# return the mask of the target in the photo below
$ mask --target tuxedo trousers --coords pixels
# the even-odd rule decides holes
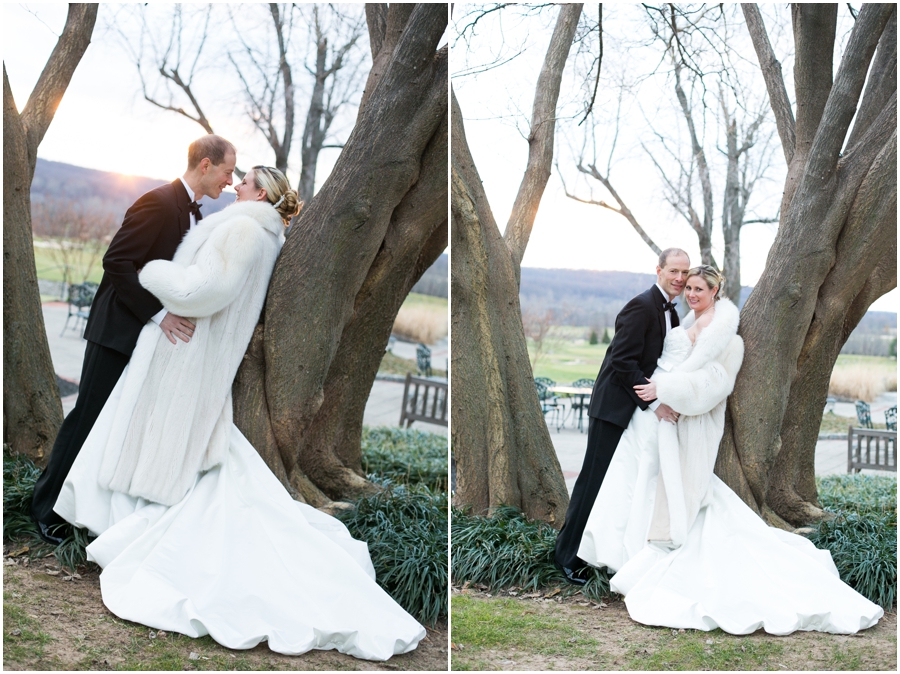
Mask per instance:
[[[563,527],[559,532],[555,548],[555,560],[561,567],[576,570],[586,566],[585,562],[576,556],[586,524],[607,471],[625,428],[594,417],[590,417],[586,452],[581,472],[576,480]]]
[[[56,438],[47,466],[36,483],[31,508],[32,516],[38,521],[50,526],[65,522],[53,509],[63,484],[80,450],[110,395],[129,361],[130,356],[91,341],[87,341],[77,400],[75,406],[65,418]]]

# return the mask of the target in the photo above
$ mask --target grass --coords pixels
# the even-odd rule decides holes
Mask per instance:
[[[29,616],[27,612],[20,607],[10,602],[13,598],[12,593],[4,590],[3,625],[3,649],[4,663],[8,660],[18,661],[40,659],[44,657],[46,645],[51,641],[51,637],[43,631],[38,620]]]
[[[393,483],[414,484],[422,484],[434,491],[446,492],[448,488],[447,469],[448,440],[446,436],[413,429],[406,429],[394,427],[384,427],[370,428],[364,427],[362,439],[362,456],[363,470],[369,475],[375,476],[382,481],[388,480]]]
[[[69,274],[69,282],[80,283],[84,281],[92,281],[99,284],[103,274],[102,263],[102,258],[105,253],[105,248],[96,256],[89,275],[85,279],[85,271],[90,253],[72,254],[71,268]],[[63,275],[60,259],[50,248],[35,245],[34,250],[38,278],[54,281],[63,281]]]
[[[873,401],[883,392],[897,390],[897,380],[896,359],[872,356],[846,355],[840,355],[832,372],[829,389],[829,395],[853,400]]]
[[[835,415],[832,411],[823,415],[819,433],[822,434],[841,434],[846,436],[849,426],[859,427],[858,420],[854,417],[846,417]],[[873,426],[877,429],[884,430],[886,427],[884,423],[879,423],[873,419]]]
[[[390,352],[385,352],[384,356],[378,370],[378,374],[388,374],[405,376],[408,373],[417,374],[417,365],[415,359],[406,359],[398,356]],[[432,368],[432,376],[443,377],[447,376],[446,370]]]
[[[530,652],[546,655],[587,655],[600,645],[598,640],[582,634],[577,628],[551,615],[543,615],[534,605],[515,599],[499,598],[492,602],[478,601],[465,596],[455,596],[453,600],[453,641],[482,649],[499,648],[525,648]]]
[[[694,630],[684,631],[646,627],[632,622],[627,617],[553,602],[547,605],[514,599],[500,598],[487,600],[465,596],[455,596],[452,601],[453,621],[452,641],[456,647],[452,665],[453,670],[491,670],[505,664],[511,669],[534,669],[679,671],[777,669],[786,649],[782,638],[765,635],[733,636],[718,630],[707,632]],[[859,663],[859,656],[836,650],[832,661],[842,669]]]
[[[433,297],[411,292],[404,301],[394,322],[393,333],[406,339],[426,344],[433,344],[448,334],[448,300],[444,298]]]

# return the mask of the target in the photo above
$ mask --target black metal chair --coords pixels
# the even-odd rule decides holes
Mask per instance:
[[[85,327],[90,312],[90,308],[99,286],[93,282],[87,281],[81,284],[70,284],[68,287],[68,313],[62,330],[60,336],[64,334],[71,318],[75,317],[75,330],[78,328],[79,320],[83,322]]]
[[[590,395],[577,394],[573,397],[573,401],[571,407],[574,414],[577,410],[578,416],[578,428],[580,432],[584,432],[583,425],[583,421],[584,413],[589,409],[590,401]],[[582,378],[572,382],[572,387],[577,388],[593,388],[595,380],[591,378]]]
[[[890,431],[897,431],[897,407],[896,405],[885,410],[885,417],[886,429]]]
[[[860,427],[864,428],[873,429],[874,427],[871,418],[871,409],[869,404],[863,401],[859,400],[855,402],[856,408],[857,416]]]
[[[431,350],[426,345],[419,343],[416,350],[417,369],[419,374],[427,377],[432,375],[431,354]]]
[[[549,387],[554,386],[556,382],[546,377],[537,377],[534,379],[541,406],[542,412],[546,420],[547,415],[551,413],[555,414],[555,425],[558,433],[561,427],[562,412],[563,412],[562,406],[557,397],[549,391]]]

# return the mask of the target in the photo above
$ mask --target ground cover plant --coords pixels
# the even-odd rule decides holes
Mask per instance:
[[[819,499],[824,509],[835,514],[835,518],[819,524],[809,538],[817,547],[830,550],[842,580],[872,601],[890,611],[896,600],[897,580],[897,480],[894,476],[854,474],[850,475],[832,475],[818,478]]]
[[[427,485],[433,491],[447,491],[447,437],[414,429],[382,426],[373,428],[364,427],[362,438],[362,465],[365,472],[369,475],[395,483]]]
[[[448,502],[446,492],[433,492],[424,486],[396,485],[358,501],[355,508],[338,514],[354,538],[367,541],[378,584],[408,612],[423,624],[432,625],[440,618],[447,615],[448,578],[447,573],[447,516]]]
[[[451,563],[454,585],[479,584],[492,589],[515,587],[527,591],[560,584],[569,593],[574,587],[565,584],[565,578],[552,559],[557,533],[550,525],[542,522],[529,520],[516,508],[503,506],[496,509],[491,518],[472,516],[461,510],[453,508],[451,528],[453,551]],[[608,576],[605,570],[586,568],[581,575],[589,582],[579,589],[586,597],[597,600],[609,594]]]

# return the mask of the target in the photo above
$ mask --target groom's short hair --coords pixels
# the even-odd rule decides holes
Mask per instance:
[[[190,143],[188,150],[188,170],[193,169],[197,167],[204,158],[209,158],[212,165],[219,165],[225,160],[225,156],[230,152],[236,155],[236,150],[232,143],[220,136],[213,134],[208,134]]]
[[[665,268],[668,257],[682,255],[690,259],[688,254],[683,250],[679,248],[673,247],[672,248],[668,248],[662,251],[659,256],[658,264],[660,268]]]

